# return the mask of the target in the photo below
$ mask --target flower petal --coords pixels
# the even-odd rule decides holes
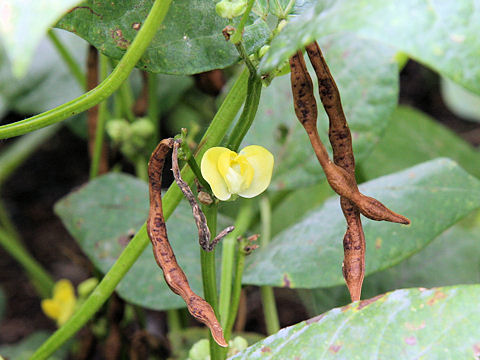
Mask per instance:
[[[67,279],[61,279],[55,284],[53,292],[53,299],[56,301],[64,302],[65,301],[70,301],[70,299],[74,299],[75,297],[75,293],[74,288],[71,282]]]
[[[219,171],[218,166],[219,157],[226,153],[231,152],[229,149],[222,147],[212,147],[206,151],[202,158],[201,163],[201,171],[202,175],[211,187],[214,194],[217,198],[223,201],[228,200],[232,194],[228,191],[228,187]]]
[[[251,184],[246,190],[239,192],[239,195],[246,198],[250,198],[256,196],[265,191],[270,183],[272,175],[274,162],[274,157],[268,150],[261,146],[255,145],[245,147],[240,153],[240,154],[245,156],[247,160],[252,166],[254,171],[254,175]]]
[[[55,301],[51,299],[46,299],[41,301],[41,307],[44,313],[50,318],[55,320],[59,317],[61,312],[60,305]]]

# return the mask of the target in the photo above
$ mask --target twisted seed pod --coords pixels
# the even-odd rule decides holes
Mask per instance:
[[[178,264],[168,239],[167,232],[162,209],[161,188],[162,171],[166,157],[174,143],[174,139],[166,139],[161,141],[152,154],[148,165],[149,181],[150,208],[147,223],[147,232],[152,243],[155,260],[162,270],[166,281],[172,291],[183,298],[190,313],[199,321],[203,323],[209,328],[214,339],[220,346],[224,347],[228,346],[223,336],[223,330],[217,319],[211,306],[191,289],[185,274]]]

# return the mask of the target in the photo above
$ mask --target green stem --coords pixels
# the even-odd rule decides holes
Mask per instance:
[[[265,320],[268,336],[278,332],[280,329],[273,288],[269,286],[261,286],[261,296],[263,307]],[[270,241],[271,235],[271,206],[268,198],[265,194],[260,201],[260,210],[262,225],[262,233],[260,239],[260,247],[265,248]]]
[[[79,330],[98,310],[104,303],[115,289],[118,284],[138,258],[150,242],[146,230],[145,223],[135,236],[129,243],[111,268],[89,297],[70,319],[59,329],[36,351],[30,360],[46,359]],[[246,94],[248,71],[245,70],[237,80],[225,99],[204,135],[197,153],[197,159],[200,159],[208,148],[218,145],[225,135],[244,101]],[[163,208],[165,220],[169,218],[183,197],[183,194],[175,182],[170,186],[163,199]],[[188,166],[182,170],[182,178],[189,184],[193,182],[194,175]],[[161,3],[157,1],[154,6]],[[166,12],[167,8],[162,10]]]
[[[127,79],[130,73],[150,43],[158,28],[162,22],[170,6],[171,0],[157,0],[153,5],[147,18],[130,46],[116,67],[106,80],[90,91],[73,100],[48,111],[24,120],[9,124],[0,126],[0,139],[8,138],[24,134],[61,121],[88,109],[104,100],[120,87],[123,82]]]
[[[247,21],[252,8],[254,4],[255,0],[249,0],[246,11],[244,13],[237,28],[230,41],[234,44],[235,44],[239,43],[242,39],[243,35],[243,31]]]
[[[205,300],[211,305],[218,319],[218,303],[217,292],[216,277],[215,254],[215,248],[211,251],[206,251],[200,248],[201,268],[204,293]],[[203,205],[202,208],[206,218],[208,227],[213,239],[216,235],[218,203],[214,203],[210,205]],[[214,360],[221,360],[221,348],[214,340],[210,333],[209,339],[211,359]]]
[[[186,138],[181,144],[182,149],[186,156],[186,159],[188,164],[198,180],[201,185],[205,190],[211,194],[212,194],[212,191],[210,186],[203,176],[197,162],[194,157],[190,150],[190,148],[187,143]]]
[[[242,41],[241,41],[236,44],[235,45],[241,57],[244,61],[246,65],[249,70],[251,75],[256,75],[256,69],[252,62],[251,61],[247,53]]]
[[[11,145],[1,152],[0,157],[0,184],[3,184],[14,171],[40,146],[60,129],[61,125],[56,125],[27,135],[17,140]]]
[[[117,99],[119,98],[122,109],[123,114],[128,121],[132,122],[136,119],[132,109],[134,103],[133,96],[128,79],[126,79],[119,89],[118,92],[119,97]]]
[[[258,107],[260,99],[262,87],[262,84],[260,79],[254,75],[251,74],[248,81],[248,90],[247,97],[244,108],[240,117],[234,128],[231,133],[230,137],[227,144],[227,147],[234,151],[237,151],[244,137],[248,131],[255,117]]]
[[[20,239],[20,236],[15,226],[11,220],[7,210],[6,209],[2,200],[0,198],[0,226],[2,227],[10,234],[15,238]]]
[[[105,125],[108,117],[107,114],[107,99],[99,104],[98,117],[95,138],[94,147],[94,151],[92,157],[92,161],[90,171],[90,180],[98,176],[99,166],[102,153],[105,129]],[[108,58],[100,53],[100,77],[102,81],[107,77],[108,67]]]
[[[43,268],[28,252],[20,242],[21,241],[10,232],[0,229],[0,245],[17,261],[22,265],[35,287],[42,298],[47,298],[51,296],[52,290],[54,285],[54,281],[50,276]]]
[[[157,143],[160,137],[159,128],[159,110],[157,98],[157,78],[156,74],[152,73],[148,73],[148,109],[147,113],[149,118],[154,126],[155,131],[154,132],[155,136],[154,137],[155,143]]]
[[[58,52],[61,57],[70,70],[70,71],[77,81],[83,91],[86,87],[86,78],[84,72],[79,65],[75,60],[68,50],[56,35],[51,28],[48,32],[48,36]]]
[[[237,260],[234,280],[232,294],[232,299],[229,312],[227,324],[224,329],[224,335],[225,339],[230,339],[237,314],[239,305],[242,286],[242,279],[245,263],[245,258],[246,254],[243,248],[245,244],[241,241],[237,252]]]
[[[138,156],[137,160],[135,162],[135,172],[138,178],[142,179],[146,182],[148,182],[148,163],[144,157],[142,156]]]
[[[219,311],[222,326],[225,328],[228,320],[229,310],[231,304],[233,269],[235,262],[235,251],[237,243],[237,238],[243,234],[248,228],[251,222],[253,214],[252,201],[247,198],[240,209],[235,222],[235,230],[222,240],[222,257],[221,280],[220,292]],[[225,338],[228,343],[229,338]]]
[[[178,353],[182,346],[182,341],[180,335],[182,329],[179,310],[177,309],[171,309],[167,311],[167,321],[168,331],[171,348],[171,354],[174,358],[178,356]]]

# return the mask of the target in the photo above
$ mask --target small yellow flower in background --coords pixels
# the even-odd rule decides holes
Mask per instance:
[[[42,300],[41,307],[44,313],[49,317],[56,320],[58,326],[61,326],[70,318],[74,311],[76,303],[76,298],[74,288],[70,280],[62,279],[55,284],[53,291],[53,298]]]
[[[204,178],[210,185],[215,196],[222,201],[229,200],[232,194],[237,194],[246,198],[251,198],[265,191],[270,183],[272,175],[274,160],[273,155],[267,150],[261,146],[255,145],[244,147],[238,154],[235,152],[223,147],[213,147],[207,150],[204,155],[201,162],[201,171]]]

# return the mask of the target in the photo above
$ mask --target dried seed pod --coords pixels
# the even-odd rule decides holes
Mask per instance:
[[[161,187],[162,171],[166,157],[174,143],[174,139],[166,139],[161,141],[151,156],[148,167],[149,179],[150,208],[147,223],[147,232],[152,243],[154,255],[157,263],[162,269],[166,281],[171,290],[182,297],[186,303],[189,311],[197,320],[208,326],[214,339],[219,345],[224,347],[228,346],[223,336],[223,330],[217,319],[211,306],[191,289],[185,274],[178,264],[168,239],[166,227],[163,214],[161,196]]]
[[[344,236],[344,254],[343,273],[353,301],[359,300],[365,271],[365,240],[360,217],[360,213],[367,217],[378,221],[383,220],[405,224],[410,224],[408,219],[390,210],[377,200],[360,193],[355,178],[355,163],[350,130],[344,114],[338,89],[320,50],[319,45],[315,42],[306,47],[308,55],[317,75],[321,100],[329,119],[329,139],[332,146],[334,162],[330,160],[327,152],[319,136],[316,123],[317,119],[317,106],[313,91],[313,85],[301,52],[299,51],[290,58],[292,90],[296,115],[306,130],[315,153],[333,190],[340,195],[341,207],[347,222],[347,230]]]

